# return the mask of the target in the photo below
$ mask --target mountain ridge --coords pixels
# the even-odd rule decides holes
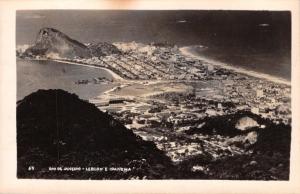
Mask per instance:
[[[41,57],[54,58],[84,58],[99,57],[108,55],[113,54],[118,54],[122,53],[113,45],[108,43],[93,43],[88,46],[72,38],[60,31],[56,29],[48,27],[40,29],[37,35],[36,40],[34,45],[25,50],[24,55],[30,57],[37,57],[37,56]]]
[[[164,178],[173,167],[168,157],[156,147],[154,143],[145,141],[130,130],[125,127],[111,116],[101,111],[94,105],[80,99],[75,95],[62,90],[56,89],[54,90],[39,90],[29,95],[17,103],[17,147],[18,167],[17,174],[19,178],[55,178],[62,179],[66,178],[77,179],[117,179],[138,177],[140,179],[145,176],[149,179]],[[63,171],[61,172],[48,170],[49,167],[81,167],[84,169],[91,167],[123,168],[132,169],[128,172],[121,171],[101,172],[89,172],[85,170],[76,172]],[[28,171],[28,166],[34,166],[36,171]]]

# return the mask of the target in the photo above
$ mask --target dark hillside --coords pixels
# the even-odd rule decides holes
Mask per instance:
[[[144,141],[111,117],[97,109],[94,105],[79,99],[76,95],[68,93],[62,90],[39,90],[18,102],[17,111],[17,144],[18,166],[18,178],[44,178],[103,179],[114,179],[131,178],[136,177],[141,178],[145,177],[149,179],[159,178],[163,178],[171,168],[169,159],[160,151],[156,147],[153,143]],[[116,167],[131,168],[131,172],[89,172],[49,171],[48,167]],[[28,171],[28,166],[35,166],[35,171]]]
[[[246,136],[252,132],[250,131],[257,133],[257,138],[254,138],[256,143],[250,144],[247,141],[239,144],[235,143],[239,147],[244,149],[245,154],[224,157],[216,160],[197,156],[181,163],[179,167],[182,169],[188,169],[195,165],[205,166],[210,171],[206,173],[206,179],[219,179],[242,180],[289,180],[290,166],[291,127],[291,125],[280,124],[276,124],[269,120],[248,112],[238,112],[235,114],[206,118],[198,122],[205,123],[201,128],[194,128],[188,131],[187,134],[205,134],[227,136],[233,138],[242,135]],[[240,119],[247,117],[253,119],[260,125],[264,126],[263,128],[259,127],[254,127],[241,131],[236,128],[236,124]],[[192,173],[186,177],[198,176]]]

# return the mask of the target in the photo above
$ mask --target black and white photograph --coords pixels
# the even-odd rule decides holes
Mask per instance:
[[[70,0],[0,0],[0,194],[28,193],[33,194],[63,193],[166,194],[221,194],[275,193],[296,194],[300,192],[300,120],[300,76],[300,22],[300,1],[294,0],[99,0],[74,1]]]
[[[288,181],[290,174],[290,161],[292,121],[291,100],[291,11],[255,10],[202,10],[195,10],[16,10],[16,59],[17,81],[16,122],[17,156],[17,179],[24,179],[137,180],[181,179],[210,180],[271,180]]]

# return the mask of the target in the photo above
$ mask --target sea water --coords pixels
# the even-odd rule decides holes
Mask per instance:
[[[117,83],[109,82],[101,82],[96,83],[95,79],[104,77],[111,81],[113,78],[109,72],[103,69],[98,69],[94,68],[61,63],[60,62],[41,60],[29,60],[17,59],[17,100],[21,100],[26,96],[40,89],[62,89],[71,93],[75,93],[77,95],[82,99],[87,100],[93,98],[110,89],[114,87]],[[78,84],[78,80],[87,80],[90,82],[87,84]]]

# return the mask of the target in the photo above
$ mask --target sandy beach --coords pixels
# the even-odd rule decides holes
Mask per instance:
[[[108,72],[112,75],[115,80],[124,81],[125,79],[121,77],[117,74],[111,70],[106,68],[96,66],[92,65],[84,64],[76,62],[67,61],[55,59],[52,61],[55,61],[61,63],[71,64],[81,66],[89,67],[93,68],[100,69],[104,70]]]
[[[198,55],[194,50],[195,46],[185,46],[187,47],[182,47],[179,49],[183,55],[187,56],[188,57],[194,58],[205,61],[206,62],[210,64],[230,70],[234,71],[234,72],[243,74],[254,77],[263,79],[274,82],[275,83],[284,84],[290,86],[291,86],[291,82],[287,80],[270,75],[253,71],[245,69],[246,68],[235,67],[212,59],[206,58],[208,57]]]

